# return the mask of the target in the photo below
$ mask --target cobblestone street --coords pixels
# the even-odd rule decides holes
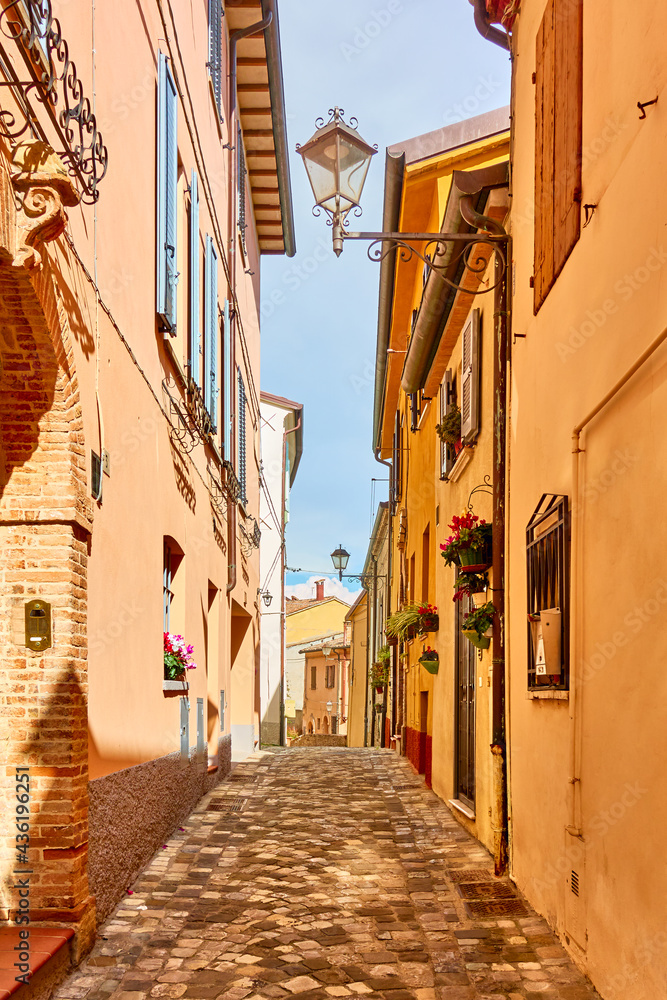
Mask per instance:
[[[573,1000],[598,997],[549,930],[505,880],[494,883],[490,856],[452,818],[448,809],[416,776],[407,761],[386,750],[297,749],[259,754],[237,766],[231,777],[210,794],[152,862],[101,930],[94,951],[55,994],[69,1000],[143,1000],[147,997],[197,1000],[295,997],[304,1000],[357,997],[397,1000],[516,1000],[533,997]]]

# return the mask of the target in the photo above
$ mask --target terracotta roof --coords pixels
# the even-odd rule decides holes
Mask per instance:
[[[335,650],[344,650],[349,649],[349,642],[345,642],[345,636],[342,631],[337,633],[331,633],[324,636],[303,646],[299,651],[301,653],[311,652],[321,650],[324,646],[328,646]]]
[[[333,600],[338,600],[341,604],[346,605],[346,602],[334,596],[329,596],[317,601],[317,598],[307,599],[287,598],[285,608],[286,614],[289,615],[310,607],[326,603]]]

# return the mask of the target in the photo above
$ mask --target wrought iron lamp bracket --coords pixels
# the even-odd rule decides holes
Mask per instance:
[[[380,262],[397,250],[400,260],[407,262],[414,256],[418,257],[430,271],[434,272],[452,289],[474,295],[483,294],[501,285],[507,270],[506,244],[508,238],[506,234],[480,233],[423,233],[373,232],[351,232],[346,229],[347,222],[343,219],[339,229],[343,240],[368,240],[367,256],[371,261]],[[477,290],[469,288],[446,277],[444,272],[453,262],[462,261],[465,273],[480,276],[484,274],[490,263],[490,257],[495,258],[496,266],[496,281]],[[483,255],[473,256],[477,246],[489,246],[491,253],[489,258]],[[462,247],[457,257],[446,259],[449,247]],[[425,244],[423,252],[413,244]]]
[[[487,473],[484,478],[483,483],[479,484],[471,490],[467,504],[467,510],[471,513],[473,509],[472,502],[472,498],[475,493],[484,493],[489,495],[493,495],[493,490],[490,477]]]

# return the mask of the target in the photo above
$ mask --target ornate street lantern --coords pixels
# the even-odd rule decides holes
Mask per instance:
[[[347,566],[350,556],[348,552],[340,546],[330,554],[335,569],[339,575],[339,580],[342,580],[343,573]]]
[[[378,150],[365,142],[356,130],[357,120],[352,117],[350,126],[343,121],[343,110],[336,107],[329,112],[331,117],[325,125],[323,117],[317,120],[317,131],[305,144],[296,148],[302,157],[316,202],[315,215],[321,207],[330,217],[333,230],[334,253],[339,257],[343,246],[343,229],[347,215],[351,209],[358,208],[372,155]]]

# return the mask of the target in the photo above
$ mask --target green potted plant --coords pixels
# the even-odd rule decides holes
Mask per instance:
[[[487,569],[491,562],[491,548],[492,526],[469,511],[465,511],[461,517],[454,516],[449,527],[453,534],[440,545],[441,553],[447,565],[459,565],[463,573],[471,572],[478,573]]]
[[[378,650],[377,657],[379,662],[383,664],[388,664],[390,661],[391,653],[389,645],[384,645]]]
[[[439,654],[429,646],[423,652],[419,659],[420,664],[431,674],[437,674],[439,667]]]
[[[471,597],[475,606],[479,607],[486,603],[486,591],[488,587],[488,577],[486,573],[460,573],[456,582],[456,589],[453,597],[453,601],[460,601],[467,596]]]
[[[378,693],[382,692],[387,684],[389,679],[389,664],[387,660],[383,663],[378,661],[373,664],[371,672],[371,682]]]
[[[389,616],[385,624],[385,631],[388,637],[403,640],[407,638],[413,638],[417,635],[432,631],[438,631],[439,621],[437,607],[430,605],[419,605],[415,603],[411,603],[401,610]]]
[[[477,608],[465,614],[462,630],[463,635],[478,649],[488,649],[490,645],[490,632],[495,612],[494,603],[488,602]]]
[[[441,441],[454,447],[456,454],[458,454],[462,447],[461,436],[461,412],[458,406],[454,405],[444,417],[442,421],[436,425],[436,430]]]

